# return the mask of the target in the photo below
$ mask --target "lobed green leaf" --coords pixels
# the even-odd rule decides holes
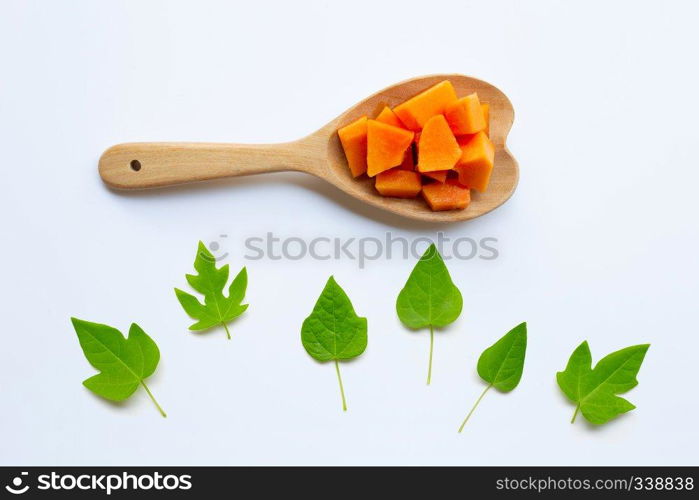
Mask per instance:
[[[107,325],[70,318],[85,356],[90,364],[101,372],[87,379],[83,383],[89,390],[107,399],[114,401],[123,401],[132,395],[141,383],[145,386],[144,380],[153,374],[160,360],[160,352],[155,342],[134,322],[130,328],[128,338],[124,338],[120,331]]]
[[[176,297],[187,314],[198,321],[192,324],[189,329],[195,331],[206,330],[215,326],[223,326],[227,329],[227,323],[238,317],[248,308],[248,304],[240,304],[244,298],[247,286],[247,271],[244,266],[229,285],[227,297],[223,292],[229,277],[229,268],[227,264],[217,269],[215,258],[200,240],[193,268],[199,273],[195,275],[187,274],[186,278],[191,287],[204,296],[203,304],[197,297],[182,290],[175,288]]]
[[[627,392],[639,383],[636,378],[650,344],[635,345],[611,353],[598,362],[595,368],[591,368],[591,353],[586,340],[572,354],[564,371],[557,372],[557,382],[564,394],[573,402],[577,404],[577,408],[590,423],[601,425],[635,408],[633,404],[618,395]]]

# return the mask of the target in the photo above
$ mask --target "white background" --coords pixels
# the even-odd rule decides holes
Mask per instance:
[[[699,76],[696,68],[697,10],[693,2],[424,1],[372,2],[39,2],[2,0],[0,16],[1,257],[0,464],[698,464],[696,369],[699,344],[696,322],[699,275],[697,127]],[[321,181],[298,174],[280,174],[135,194],[110,192],[99,180],[96,163],[103,149],[118,142],[153,140],[272,142],[295,139],[313,131],[368,94],[407,77],[443,72],[470,74],[495,84],[511,98],[517,113],[508,143],[522,170],[516,195],[503,207],[473,222],[439,227],[399,219],[360,205]],[[245,260],[244,238],[272,232],[281,237],[406,237],[434,236],[441,229],[450,237],[496,237],[500,257],[448,262],[466,303],[461,319],[436,337],[433,385],[424,386],[429,334],[407,332],[395,317],[394,301],[415,261],[382,258],[359,270],[355,260]],[[126,329],[135,320],[159,343],[163,359],[149,386],[170,415],[162,419],[142,390],[119,406],[92,395],[80,382],[94,373],[82,353],[69,320],[70,315]],[[558,391],[554,375],[584,338],[590,341],[594,359],[631,344],[652,343],[635,389],[626,395],[638,409],[602,427],[568,423],[574,408]],[[232,325],[232,342],[220,330],[193,335],[171,288],[186,285],[198,240],[218,241],[233,269],[249,267],[248,313]],[[329,275],[333,273],[369,322],[369,348],[360,359],[342,366],[350,411],[341,413],[333,365],[313,362],[300,345],[300,326]],[[529,322],[529,347],[521,386],[508,395],[489,392],[462,435],[455,429],[483,387],[474,370],[480,352],[523,319]]]

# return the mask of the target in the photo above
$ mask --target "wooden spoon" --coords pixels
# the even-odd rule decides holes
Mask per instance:
[[[280,171],[300,171],[322,178],[353,197],[379,208],[410,218],[435,222],[453,222],[471,219],[489,212],[507,201],[515,189],[518,181],[518,164],[506,147],[506,138],[514,119],[514,110],[508,98],[497,88],[483,81],[462,75],[444,74],[411,79],[387,88],[363,100],[311,135],[293,142],[277,144],[183,143],[127,143],[114,146],[105,151],[99,161],[99,172],[104,182],[115,189],[145,189],[222,178]],[[432,212],[422,198],[404,199],[383,197],[374,189],[374,179],[367,178],[355,179],[351,177],[337,133],[338,129],[363,115],[373,116],[380,104],[394,106],[439,82],[447,79],[451,81],[460,97],[476,91],[481,101],[490,104],[490,135],[496,149],[495,164],[488,190],[484,193],[472,192],[472,202],[465,210]]]

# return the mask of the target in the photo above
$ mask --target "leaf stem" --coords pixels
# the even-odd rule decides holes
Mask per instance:
[[[231,340],[231,335],[227,325],[225,322],[223,322],[221,323],[225,330],[227,337],[228,340]]]
[[[476,401],[474,405],[462,423],[458,430],[459,433],[461,433],[464,427],[482,399],[490,388],[492,387],[492,384],[489,384],[484,390]]]
[[[580,409],[580,406],[579,403],[576,407],[575,411],[570,422],[572,424],[574,423],[578,414]]]
[[[163,409],[156,400],[153,395],[144,381],[141,381],[141,383],[150,398],[157,408],[161,415],[166,419],[167,415]]]
[[[428,370],[427,381],[427,385],[430,385],[431,381],[432,369],[433,351],[434,339],[434,332],[433,325],[430,325],[430,344],[429,359]]]
[[[341,376],[339,367],[339,363],[337,359],[334,360],[334,361],[338,380],[341,394],[342,402],[342,407],[343,411],[347,411],[347,408],[345,396],[342,379]]]

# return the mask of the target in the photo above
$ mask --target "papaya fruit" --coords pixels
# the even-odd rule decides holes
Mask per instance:
[[[352,175],[358,177],[365,173],[374,179],[375,188],[383,197],[416,198],[420,193],[431,209],[436,211],[462,209],[470,204],[472,188],[481,193],[487,189],[494,165],[495,149],[490,137],[490,107],[488,103],[481,103],[476,92],[459,99],[450,81],[442,81],[391,109],[385,102],[378,102],[370,120],[364,116],[339,129],[338,135]]]
[[[445,110],[444,114],[452,130],[455,135],[473,134],[484,130],[486,125],[479,99],[476,92],[449,104]]]
[[[380,113],[377,115],[376,120],[383,123],[397,127],[402,128],[406,128],[394,112],[388,106],[384,106]]]
[[[379,173],[399,165],[404,161],[406,151],[410,146],[413,140],[414,132],[373,120],[367,120],[367,173],[371,178]]]
[[[356,178],[367,171],[367,117],[364,116],[346,126],[339,129],[338,133],[352,176]]]
[[[447,122],[443,115],[435,115],[427,121],[420,135],[418,150],[418,170],[423,173],[426,172],[448,170],[452,169],[462,155],[462,151]]]
[[[436,182],[424,185],[422,188],[422,196],[433,211],[440,211],[466,208],[470,202],[470,190],[464,187],[455,179],[448,179],[443,183]]]
[[[476,134],[461,146],[462,155],[454,169],[457,171],[460,183],[469,188],[474,189],[480,192],[484,192],[487,188],[494,164],[494,148],[493,144],[484,132],[482,131]]]
[[[449,105],[457,101],[456,91],[450,81],[446,80],[439,83],[417,95],[397,106],[393,110],[404,125],[410,130],[417,131],[424,127],[427,121],[435,115],[442,114]]]
[[[375,186],[378,192],[384,196],[406,198],[414,198],[419,194],[422,188],[421,178],[419,173],[398,168],[394,168],[380,173],[376,175]]]
[[[412,146],[406,150],[403,161],[397,168],[404,170],[412,171],[415,170],[414,156],[413,155]]]
[[[422,172],[423,176],[427,177],[438,182],[443,183],[446,181],[448,174],[449,170],[443,170],[441,171]]]

